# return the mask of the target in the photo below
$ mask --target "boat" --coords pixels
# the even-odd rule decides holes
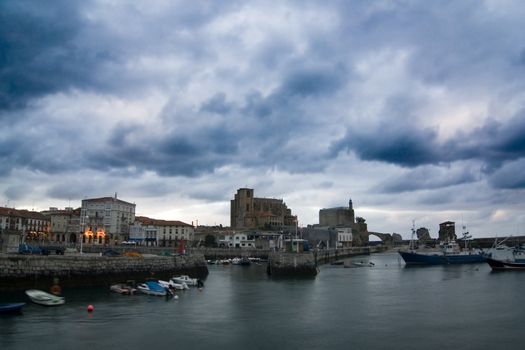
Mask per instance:
[[[371,267],[375,266],[375,263],[371,262],[366,262],[360,261],[358,262],[352,261],[350,265],[344,265],[345,268],[360,267]]]
[[[487,256],[487,262],[491,268],[495,271],[510,270],[525,270],[525,249],[521,247],[513,248],[501,245],[499,245],[494,250],[493,248]]]
[[[410,247],[408,251],[399,250],[398,252],[401,256],[407,265],[438,265],[459,264],[482,263],[488,259],[481,250],[469,249],[467,246],[467,241],[472,237],[468,235],[468,231],[463,233],[463,239],[465,242],[465,246],[463,250],[455,240],[449,241],[440,244],[440,250],[436,251],[416,251],[413,247],[413,238],[415,231],[412,227],[412,237]]]
[[[21,313],[22,309],[25,304],[26,303],[0,303],[0,314],[12,314]]]
[[[489,258],[486,259],[487,262],[494,271],[513,270],[525,270],[525,262],[516,262],[510,261],[500,260]]]
[[[197,286],[198,282],[199,281],[195,278],[191,278],[187,275],[179,275],[181,276],[176,276],[170,279],[172,281],[176,283],[184,283],[188,286]]]
[[[121,294],[126,295],[134,295],[137,290],[137,289],[131,286],[124,283],[119,283],[110,286],[110,291]]]
[[[168,288],[178,290],[185,290],[189,289],[188,285],[185,283],[178,283],[172,280],[167,281],[159,280],[158,279],[158,283],[165,288]]]
[[[61,296],[54,295],[40,290],[30,289],[32,290],[26,290],[25,293],[30,299],[34,303],[45,306],[57,306],[65,304],[65,298]]]
[[[165,296],[167,293],[166,288],[161,285],[158,281],[145,281],[147,282],[137,285],[137,289],[143,293],[148,295],[161,296]]]

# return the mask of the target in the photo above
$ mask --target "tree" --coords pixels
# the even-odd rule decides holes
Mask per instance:
[[[205,238],[204,245],[207,247],[217,247],[216,237],[213,235],[209,234],[205,236]]]

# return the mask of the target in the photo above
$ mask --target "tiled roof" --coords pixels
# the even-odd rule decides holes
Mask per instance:
[[[16,209],[12,208],[0,207],[0,216],[18,217],[41,220],[49,220],[46,216],[39,212],[26,210],[27,209]]]
[[[193,227],[192,225],[179,221],[172,221],[155,219],[141,216],[139,216],[135,217],[135,219],[143,224],[147,225],[164,226],[178,226],[189,227]]]

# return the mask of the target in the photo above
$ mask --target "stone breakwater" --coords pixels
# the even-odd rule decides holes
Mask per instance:
[[[314,254],[310,252],[295,253],[276,252],[278,253],[271,253],[268,258],[267,273],[272,276],[279,277],[312,277],[317,275],[319,271],[316,263]]]
[[[54,278],[59,278],[60,283],[63,287],[96,286],[133,280],[138,283],[142,282],[147,278],[153,278],[166,279],[178,274],[187,274],[193,277],[204,278],[208,273],[206,262],[203,255],[179,256],[168,257],[160,256],[120,257],[106,257],[93,255],[38,256],[16,255],[5,255],[0,257],[0,289],[4,290],[30,288],[48,289]]]

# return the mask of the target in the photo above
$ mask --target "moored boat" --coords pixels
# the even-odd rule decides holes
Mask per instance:
[[[486,257],[481,250],[467,248],[467,241],[472,237],[468,235],[468,232],[463,232],[463,239],[465,242],[465,247],[463,250],[456,241],[451,241],[445,242],[440,245],[441,250],[435,251],[417,251],[411,248],[406,251],[399,250],[398,252],[401,256],[407,265],[438,265],[459,264],[482,263],[486,261]],[[412,227],[412,237],[415,231]],[[413,238],[410,243],[412,245]]]
[[[165,288],[168,288],[178,290],[185,290],[189,289],[188,285],[185,283],[178,283],[172,280],[167,281],[159,280],[158,283]]]
[[[525,271],[525,262],[520,262],[510,261],[500,260],[489,258],[487,258],[487,262],[493,270],[497,271],[510,270],[521,270]]]
[[[25,293],[30,299],[34,303],[45,306],[57,306],[65,304],[65,298],[60,296],[55,295],[39,290],[32,289],[30,290],[26,290]]]
[[[170,279],[174,282],[176,283],[180,283],[180,284],[184,283],[189,286],[196,286],[197,284],[197,279],[195,278],[190,278],[189,276],[185,275],[179,275],[181,276],[176,276]]]
[[[119,283],[110,286],[110,291],[121,294],[126,295],[134,295],[137,290],[137,289],[129,285],[123,283]]]
[[[138,285],[137,288],[140,291],[145,294],[157,296],[165,296],[167,293],[166,288],[156,281],[145,281],[147,282]]]
[[[0,314],[12,314],[21,313],[22,309],[25,304],[26,303],[0,303]]]
[[[493,270],[497,271],[508,270],[525,270],[525,250],[519,247],[515,248],[500,245],[493,249],[487,258],[487,262]]]

